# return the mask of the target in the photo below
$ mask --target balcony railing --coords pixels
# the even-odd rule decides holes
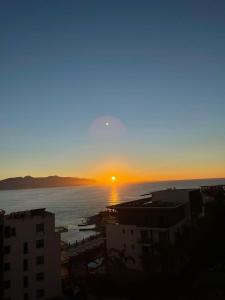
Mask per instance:
[[[140,238],[142,239],[138,240],[138,243],[141,244],[151,244],[152,242],[150,238]]]

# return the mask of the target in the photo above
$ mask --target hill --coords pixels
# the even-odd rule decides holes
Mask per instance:
[[[24,189],[43,188],[58,187],[75,186],[88,185],[93,184],[96,182],[94,180],[90,179],[71,177],[47,176],[49,177],[37,177],[37,178],[29,176],[24,176],[26,177],[20,177],[8,178],[0,181],[0,190]]]

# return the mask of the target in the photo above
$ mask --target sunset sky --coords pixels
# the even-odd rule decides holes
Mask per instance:
[[[138,1],[126,0],[85,0],[24,1],[1,1],[0,19],[0,178],[29,175],[36,176],[53,175],[87,177],[102,179],[109,178],[113,175],[122,181],[225,177],[225,2],[217,0]]]

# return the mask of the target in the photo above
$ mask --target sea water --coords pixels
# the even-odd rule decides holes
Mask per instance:
[[[173,187],[180,188],[195,188],[202,185],[225,184],[225,179],[210,179],[206,180],[192,180],[172,181],[156,182],[121,185],[115,184],[104,186],[86,186],[74,187],[52,188],[17,190],[0,191],[0,209],[4,209],[7,213],[39,208],[45,208],[49,211],[55,213],[56,226],[65,226],[68,228],[68,232],[62,234],[62,239],[71,243],[76,241],[78,241],[95,233],[91,231],[79,231],[78,224],[82,222],[83,219],[105,209],[109,205],[132,200],[138,199],[140,195],[157,190],[159,190]]]

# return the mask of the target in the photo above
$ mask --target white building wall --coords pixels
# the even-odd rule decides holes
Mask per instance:
[[[108,255],[116,255],[116,252],[112,250],[115,249],[124,253],[125,258],[130,256],[135,259],[135,264],[130,260],[125,261],[126,265],[129,269],[137,270],[142,270],[142,263],[141,258],[143,254],[142,246],[149,247],[149,251],[153,250],[151,246],[160,242],[159,236],[161,232],[168,232],[170,244],[174,244],[178,231],[183,232],[183,226],[189,224],[189,218],[187,217],[180,222],[175,225],[168,228],[161,228],[139,227],[134,226],[136,225],[112,224],[106,224],[106,241],[107,251]],[[145,243],[141,241],[141,231],[148,231],[149,241]],[[150,240],[152,236],[152,244]],[[133,234],[130,234],[132,230]]]
[[[136,226],[132,225],[109,224],[107,224],[106,227],[106,242],[107,252],[109,256],[112,255],[116,255],[116,251],[112,251],[115,249],[123,253],[124,253],[124,257],[128,259],[124,261],[129,269],[139,270],[141,269],[139,255],[139,245],[138,247],[139,236],[138,231]],[[134,258],[134,261],[131,260],[130,257]]]
[[[9,226],[16,229],[15,235],[4,239],[4,246],[10,246],[10,253],[4,255],[4,263],[10,263],[10,270],[4,272],[4,281],[10,280],[10,288],[4,290],[4,298],[9,298],[12,300],[25,300],[25,294],[28,294],[28,300],[39,299],[50,299],[56,297],[61,296],[61,277],[60,270],[61,266],[60,261],[60,237],[58,233],[55,233],[54,215],[49,213],[36,216],[27,216],[23,218],[10,218],[6,215],[4,227]],[[44,224],[44,232],[36,232],[36,224]],[[36,240],[44,240],[44,248],[36,248]],[[37,256],[44,256],[44,264],[37,265],[36,260]],[[40,281],[36,280],[36,274],[44,272],[44,279]],[[23,263],[26,258],[28,261],[28,270],[24,272]],[[44,296],[37,298],[37,290],[44,290]],[[28,276],[28,287],[24,288],[24,276]],[[24,243],[28,243],[28,253],[24,253]]]

